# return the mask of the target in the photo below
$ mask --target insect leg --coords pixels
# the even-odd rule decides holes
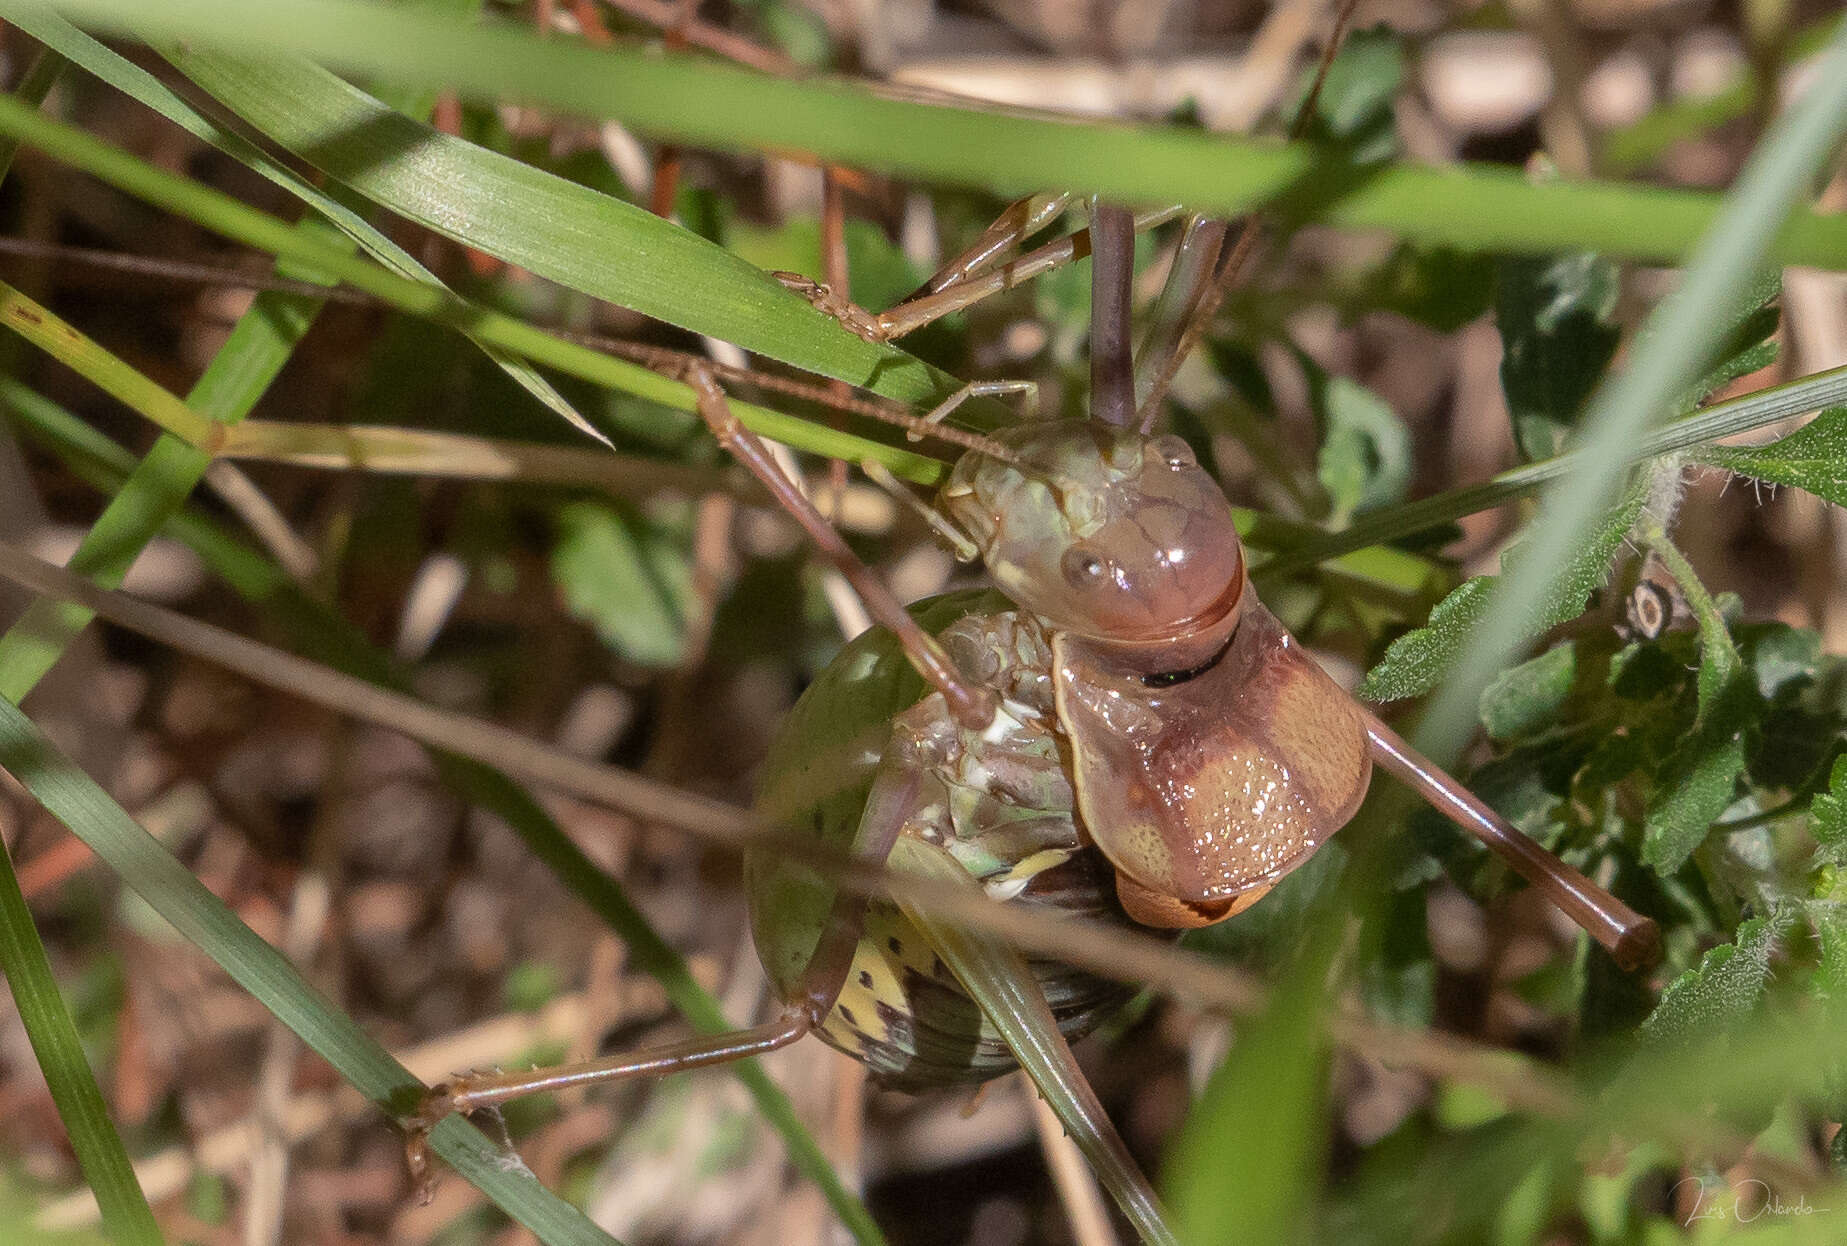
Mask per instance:
[[[1013,203],[990,225],[968,249],[939,268],[918,293],[936,293],[967,280],[991,267],[1007,252],[1017,248],[1027,239],[1057,218],[1068,206],[1072,197],[1069,193],[1028,196]]]
[[[898,339],[948,314],[964,309],[994,294],[1017,287],[1055,269],[1091,255],[1091,231],[1085,229],[1047,243],[1010,262],[983,270],[966,279],[900,304],[886,312],[874,313],[852,304],[836,290],[797,274],[775,272],[777,279],[869,341],[882,342]],[[1177,217],[1183,210],[1178,204],[1137,214],[1134,219],[1137,231],[1151,228]]]
[[[494,1109],[509,1101],[534,1094],[689,1071],[771,1052],[796,1042],[827,1019],[844,985],[863,927],[866,899],[861,893],[842,891],[834,899],[808,962],[790,993],[781,1016],[765,1024],[720,1034],[703,1035],[667,1045],[542,1069],[462,1075],[431,1086],[407,1121],[406,1158],[416,1186],[427,1194],[430,1183],[429,1133],[447,1116]],[[878,770],[853,846],[853,856],[861,862],[880,866],[922,802],[921,769],[914,763],[920,744],[895,731],[892,748]]]
[[[427,1202],[430,1185],[430,1150],[429,1133],[449,1115],[485,1110],[528,1095],[642,1077],[653,1077],[720,1064],[773,1051],[792,1043],[814,1028],[809,1010],[800,1006],[788,1008],[780,1019],[763,1025],[718,1035],[707,1035],[646,1050],[543,1069],[509,1073],[468,1074],[431,1086],[407,1122],[406,1156],[413,1180]]]
[[[1405,783],[1464,830],[1478,838],[1610,952],[1619,965],[1628,970],[1646,968],[1659,960],[1662,951],[1657,923],[1641,915],[1514,827],[1368,712],[1367,729],[1375,762]]]
[[[775,463],[761,441],[742,427],[710,372],[696,365],[687,369],[687,382],[695,390],[700,413],[720,443],[761,481],[774,498],[804,529],[826,559],[840,571],[862,599],[873,619],[896,635],[907,656],[925,680],[941,692],[957,722],[976,730],[992,722],[998,700],[992,691],[963,677],[941,644],[916,623],[888,587],[850,550],[845,541]]]

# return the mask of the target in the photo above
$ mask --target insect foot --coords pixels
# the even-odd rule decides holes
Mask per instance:
[[[819,310],[831,316],[856,335],[871,343],[882,344],[890,339],[890,331],[878,315],[858,306],[828,285],[793,272],[777,271],[770,274],[786,288],[802,296]]]
[[[498,1068],[490,1070],[473,1069],[435,1084],[425,1090],[412,1111],[401,1123],[406,1132],[405,1155],[407,1165],[419,1205],[428,1205],[438,1182],[430,1142],[432,1131],[450,1116],[459,1113],[472,1116],[485,1113],[491,1116],[497,1128],[500,1142],[511,1164],[524,1166],[515,1154],[512,1138],[497,1104],[491,1097],[483,1096],[480,1087],[485,1080],[500,1076]]]
[[[414,1112],[402,1123],[406,1131],[405,1158],[418,1204],[427,1206],[433,1197],[436,1179],[429,1140],[431,1131],[457,1109],[452,1082],[438,1082],[426,1091]]]

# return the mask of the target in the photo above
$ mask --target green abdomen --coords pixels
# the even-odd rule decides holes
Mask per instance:
[[[987,758],[973,748],[958,768],[931,773],[944,794],[938,824],[952,851],[993,893],[1067,914],[1123,921],[1114,898],[1113,874],[1097,852],[1080,844],[1054,741],[1047,729],[1003,757]],[[821,1030],[825,1041],[865,1062],[887,1084],[908,1087],[985,1079],[1016,1068],[1012,1054],[919,929],[888,901],[869,901],[863,933],[838,1002]],[[876,629],[850,643],[797,702],[767,760],[758,806],[766,821],[818,837],[847,850],[859,834],[861,813],[895,718],[921,701],[926,690],[889,633]],[[773,986],[783,998],[794,997],[836,894],[833,886],[766,853],[747,858],[746,881],[756,946]],[[1066,1037],[1077,1038],[1127,997],[1127,989],[1050,961],[1031,966]],[[913,613],[936,634],[968,615],[968,627],[1013,608],[1003,596],[985,591],[954,594],[920,603]],[[1018,766],[1057,771],[1055,783],[1022,784]]]

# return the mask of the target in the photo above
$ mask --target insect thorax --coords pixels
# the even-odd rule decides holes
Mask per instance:
[[[1050,644],[1034,619],[1012,610],[982,610],[939,625],[939,634],[963,671],[1001,694],[1004,709],[988,729],[973,732],[954,723],[938,693],[887,713],[885,737],[876,750],[836,749],[826,776],[810,769],[793,785],[772,766],[765,794],[804,788],[805,808],[792,808],[786,796],[777,811],[783,824],[845,844],[855,836],[873,771],[882,762],[921,776],[924,800],[904,831],[944,847],[997,899],[1108,921],[1122,921],[1108,864],[1081,839],[1052,704]],[[829,1043],[864,1061],[889,1084],[910,1086],[983,1079],[1016,1067],[1008,1049],[919,931],[892,903],[874,900],[841,997],[821,1032]],[[753,920],[763,961],[778,989],[788,993],[811,951],[833,891],[787,867],[754,861],[751,880]],[[789,731],[833,706],[833,725],[851,730],[850,718],[867,716],[866,692],[883,684],[896,646],[882,633],[849,646],[796,707]],[[1068,1038],[1088,1031],[1127,990],[1054,962],[1033,962],[1041,987]]]

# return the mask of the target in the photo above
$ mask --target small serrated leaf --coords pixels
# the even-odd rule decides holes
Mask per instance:
[[[1698,615],[1701,657],[1696,679],[1699,722],[1707,722],[1728,698],[1742,695],[1744,690],[1738,686],[1744,682],[1741,659],[1722,618],[1702,613]]]
[[[1813,797],[1810,809],[1810,830],[1828,861],[1838,867],[1847,867],[1847,755],[1836,759],[1830,774],[1829,792]]]
[[[1644,1037],[1657,1044],[1676,1045],[1722,1030],[1748,1017],[1762,999],[1770,979],[1770,961],[1791,921],[1788,911],[1778,910],[1770,915],[1745,921],[1738,929],[1733,943],[1708,950],[1697,967],[1684,973],[1666,988],[1657,1007],[1640,1028]]]
[[[1620,274],[1615,264],[1594,254],[1578,252],[1559,256],[1512,258],[1501,263],[1495,319],[1504,343],[1501,377],[1518,446],[1526,459],[1536,460],[1557,454],[1616,350],[1621,332],[1614,319]]]
[[[601,638],[624,657],[645,666],[670,666],[682,657],[692,596],[691,573],[683,545],[664,528],[602,503],[580,502],[563,506],[557,514],[558,534],[551,561],[553,575],[571,612],[592,624]]]
[[[1390,645],[1381,661],[1369,673],[1356,694],[1364,699],[1383,702],[1423,694],[1436,686],[1458,657],[1486,611],[1495,577],[1479,576],[1466,581],[1435,606],[1426,625],[1400,637]],[[1641,512],[1645,497],[1633,488],[1622,503],[1606,512],[1598,526],[1578,547],[1555,584],[1552,594],[1521,630],[1527,639],[1582,613],[1590,594],[1608,582],[1612,561]],[[1515,545],[1503,557],[1503,574],[1517,574],[1521,549]]]
[[[1692,732],[1661,773],[1645,821],[1642,860],[1663,876],[1679,869],[1704,840],[1716,820],[1736,798],[1737,781],[1745,769],[1746,751],[1742,732],[1729,728]]]
[[[1344,525],[1357,513],[1402,500],[1410,481],[1413,464],[1409,433],[1395,412],[1376,394],[1348,378],[1330,375],[1304,360],[1309,382],[1310,404],[1322,434],[1317,461],[1317,476],[1332,501],[1331,524]]]
[[[1490,737],[1503,742],[1534,732],[1551,724],[1568,697],[1575,681],[1577,667],[1575,646],[1563,643],[1534,658],[1501,674],[1484,690],[1480,702],[1480,718]]]
[[[1752,447],[1709,446],[1696,454],[1699,462],[1767,483],[1799,487],[1838,505],[1847,506],[1847,407],[1829,408],[1794,433],[1764,445]]]
[[[1834,900],[1809,900],[1804,903],[1804,908],[1815,930],[1820,952],[1813,989],[1816,994],[1832,1001],[1847,1002],[1847,904]]]
[[[1774,363],[1778,356],[1778,344],[1774,337],[1780,322],[1780,309],[1775,302],[1781,291],[1780,270],[1769,270],[1759,276],[1737,305],[1735,324],[1714,352],[1718,363],[1705,373],[1677,405],[1689,410],[1702,402],[1711,394],[1733,381]]]

